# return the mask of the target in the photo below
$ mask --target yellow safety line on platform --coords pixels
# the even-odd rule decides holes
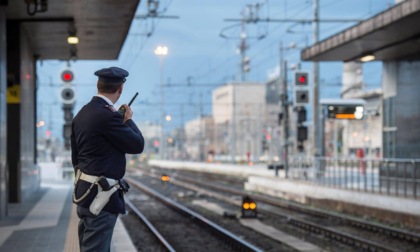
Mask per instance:
[[[66,252],[80,252],[79,246],[78,233],[78,223],[79,219],[77,215],[76,209],[76,205],[74,204],[73,203],[72,209],[71,216],[68,227],[67,232],[65,245],[64,250]]]

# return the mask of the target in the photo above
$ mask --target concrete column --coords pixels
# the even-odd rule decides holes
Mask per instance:
[[[384,110],[383,123],[383,143],[384,157],[409,158],[420,158],[420,100],[418,96],[420,93],[420,86],[418,82],[420,78],[420,62],[403,62],[384,62],[383,67],[383,77],[382,84],[384,95],[384,102],[383,106]]]
[[[343,98],[350,98],[361,93],[363,91],[362,88],[363,81],[362,76],[362,65],[361,63],[353,62],[345,62],[343,65],[342,85],[341,96]]]
[[[9,202],[20,202],[31,195],[33,191],[39,188],[39,181],[40,174],[37,170],[35,158],[36,151],[35,138],[36,131],[35,126],[36,91],[35,86],[36,77],[35,60],[28,37],[20,22],[14,21],[7,21],[7,86],[9,90],[14,90],[16,97],[7,101],[7,143],[8,181],[8,192]]]
[[[6,24],[5,15],[2,8],[0,8],[0,220],[6,216],[7,212],[7,192],[6,187],[7,185],[6,174],[7,166],[6,168],[7,152],[7,114],[6,91],[6,59]]]

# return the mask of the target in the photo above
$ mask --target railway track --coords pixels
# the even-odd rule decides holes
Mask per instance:
[[[259,203],[259,210],[267,214],[278,216],[287,220],[288,223],[294,226],[325,237],[336,240],[341,243],[364,250],[371,251],[417,251],[420,242],[420,238],[419,234],[375,223],[357,218],[342,215],[323,210],[310,208],[302,205],[284,200],[269,197],[261,195],[252,195],[253,199]],[[216,191],[222,193],[218,198],[227,201],[231,201],[232,204],[240,204],[231,200],[227,195],[241,196],[248,195],[248,193],[235,187],[236,188],[228,187],[225,185],[221,186],[216,183],[211,183],[200,181],[197,177],[189,178],[182,176],[178,173],[171,181],[171,183],[194,190],[194,188],[203,192],[204,188],[212,190],[209,194],[214,196]],[[148,175],[158,178],[155,174],[149,174]],[[272,209],[273,205],[276,209]]]
[[[133,213],[140,218],[154,235],[164,249],[168,251],[195,251],[199,248],[204,251],[227,251],[231,250],[240,251],[262,251],[262,250],[223,228],[210,220],[150,188],[133,179],[127,179],[130,184],[139,191],[135,195],[142,193],[148,195],[148,201],[127,200],[127,204]]]

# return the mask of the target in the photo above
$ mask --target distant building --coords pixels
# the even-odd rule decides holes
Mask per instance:
[[[213,91],[212,98],[212,105],[215,128],[215,154],[219,157],[230,160],[231,154],[235,153],[236,160],[245,160],[249,157],[254,160],[258,159],[262,153],[262,148],[263,130],[265,126],[266,114],[266,85],[259,83],[248,83],[230,83],[218,88]]]
[[[185,123],[185,136],[184,149],[188,156],[189,160],[200,161],[205,161],[212,158],[214,151],[214,121],[213,117],[209,116],[200,117]]]
[[[382,132],[383,126],[382,119],[383,121],[382,96],[382,91],[378,90],[374,90],[360,93],[352,98],[360,98],[366,100],[364,118],[363,120],[355,120],[347,121],[343,130],[343,152],[348,156],[353,156],[358,149],[363,149],[365,157],[375,158],[379,158],[383,156],[382,144],[383,140]]]
[[[273,75],[266,83],[265,97],[266,103],[266,110],[265,114],[264,123],[263,134],[264,132],[263,141],[262,154],[264,159],[270,163],[277,162],[279,158],[281,151],[281,141],[282,143],[281,134],[281,128],[279,124],[279,115],[281,111],[280,100],[280,80],[278,75]]]
[[[185,128],[177,128],[173,130],[172,130],[170,134],[171,135],[167,137],[167,143],[166,147],[167,157],[172,160],[186,160],[187,158],[187,153],[185,149],[185,138],[186,140],[185,132]]]
[[[142,122],[137,122],[137,125],[139,129],[140,129],[145,140],[145,153],[157,153],[160,145],[160,140],[162,129],[161,125],[157,124],[147,121],[140,121]]]
[[[379,158],[383,156],[383,152],[382,148],[383,138],[382,134],[383,130],[383,119],[382,96],[383,92],[379,89],[375,90],[365,91],[362,76],[362,64],[355,62],[348,62],[343,65],[342,87],[341,96],[345,99],[357,98],[365,100],[364,111],[364,118],[361,120],[340,120],[330,119],[325,121],[325,155],[333,157],[355,157],[358,150],[363,150],[363,156],[370,158]]]

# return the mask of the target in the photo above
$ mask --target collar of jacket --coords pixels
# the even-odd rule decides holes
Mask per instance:
[[[109,105],[105,100],[100,97],[96,96],[94,96],[91,101],[92,102],[97,102],[104,105]]]

